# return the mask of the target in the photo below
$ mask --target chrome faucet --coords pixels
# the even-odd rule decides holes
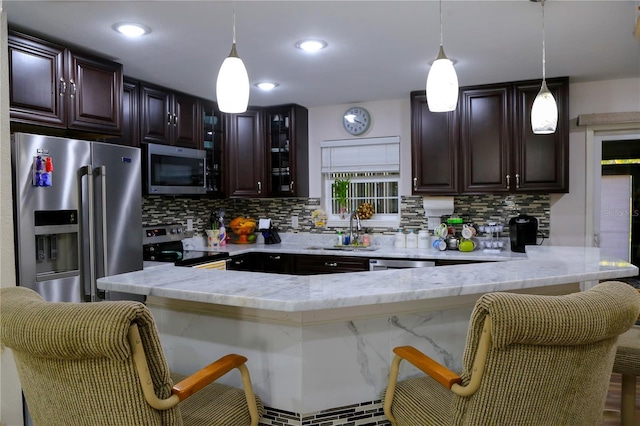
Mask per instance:
[[[350,215],[349,231],[350,239],[350,244],[355,244],[358,242],[359,236],[359,231],[361,231],[361,223],[357,210]],[[353,228],[353,220],[355,216],[356,222],[356,231],[354,235]]]

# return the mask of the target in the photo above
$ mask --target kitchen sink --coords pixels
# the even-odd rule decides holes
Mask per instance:
[[[307,247],[308,250],[320,250],[341,251],[375,251],[379,248],[368,246],[349,246],[346,245],[342,246],[317,246]]]

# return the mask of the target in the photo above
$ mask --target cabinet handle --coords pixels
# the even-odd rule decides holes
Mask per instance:
[[[281,256],[277,255],[277,256],[270,255],[272,256],[269,256],[269,259],[272,260],[281,260]]]
[[[73,79],[70,79],[70,82],[72,89],[70,96],[72,98],[74,98],[76,93],[76,84]]]
[[[338,265],[338,263],[336,262],[326,262],[325,261],[324,266],[329,267],[337,267]]]
[[[167,123],[170,127],[171,125],[172,115],[169,111],[169,113],[167,113]]]
[[[60,78],[60,89],[59,94],[60,96],[64,96],[66,92],[66,83],[64,79],[62,78]]]
[[[294,181],[291,181],[289,185],[290,191],[293,192],[294,188]]]
[[[257,182],[258,190],[258,194],[261,194],[262,190],[262,185],[261,181],[259,181]]]
[[[417,179],[415,176],[413,179],[413,189],[416,190],[417,190]]]
[[[175,113],[173,116],[173,123],[174,127],[177,126],[178,121],[177,116]]]
[[[515,175],[516,181],[516,189],[519,189],[520,185],[520,178],[519,174],[517,174]]]
[[[506,188],[509,189],[510,187],[510,175],[506,175]]]
[[[234,263],[234,265],[240,265],[244,263],[244,260],[242,259],[238,259],[240,260],[235,260]]]

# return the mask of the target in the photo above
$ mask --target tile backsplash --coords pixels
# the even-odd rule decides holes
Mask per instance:
[[[194,230],[202,234],[209,223],[210,214],[224,207],[226,222],[235,217],[244,215],[256,218],[271,218],[274,226],[283,232],[335,233],[336,228],[328,227],[320,229],[315,227],[311,219],[311,213],[320,206],[320,198],[267,198],[245,199],[216,199],[155,196],[144,196],[142,205],[143,226],[167,223],[180,223],[186,226],[188,219],[192,219]],[[549,231],[550,199],[549,195],[484,195],[462,195],[454,197],[454,216],[462,217],[467,222],[472,222],[481,225],[491,221],[508,224],[509,219],[521,212],[538,218],[540,231],[547,236]],[[427,229],[427,219],[424,215],[423,200],[421,196],[403,196],[401,202],[401,222],[399,226],[404,229]],[[371,228],[372,233],[391,234],[395,232],[396,228]],[[294,229],[291,225],[291,216],[298,216],[298,227]]]

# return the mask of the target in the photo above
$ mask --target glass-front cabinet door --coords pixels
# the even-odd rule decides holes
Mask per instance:
[[[202,137],[203,143],[202,145],[207,154],[206,159],[206,174],[207,194],[218,196],[224,196],[223,175],[224,170],[223,151],[223,140],[222,119],[221,114],[214,102],[205,101],[201,101],[202,124],[203,130]]]
[[[308,164],[308,109],[296,104],[288,104],[270,107],[265,109],[266,121],[266,141],[268,186],[269,195],[276,197],[288,197],[292,196],[303,197],[308,196],[309,179]]]
[[[279,110],[273,109],[267,116],[267,149],[269,162],[267,173],[269,177],[269,192],[274,196],[283,196],[292,195],[294,190],[292,176],[292,159],[291,155],[292,151],[292,140],[290,131],[292,122],[291,109],[283,109]]]

